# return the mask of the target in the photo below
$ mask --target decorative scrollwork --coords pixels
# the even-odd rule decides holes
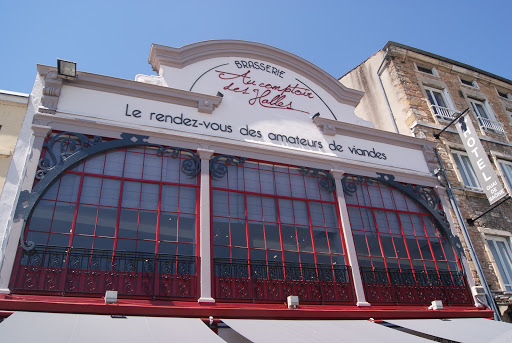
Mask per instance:
[[[209,164],[210,174],[216,178],[220,178],[224,177],[227,173],[229,165],[239,166],[243,164],[247,159],[243,157],[238,157],[230,155],[217,155],[211,159]],[[222,158],[224,163],[220,163]]]
[[[357,186],[353,179],[358,182],[357,183],[361,184],[365,183],[369,184],[373,184],[375,182],[373,178],[360,176],[346,175],[342,178],[341,183],[342,181],[343,192],[347,195],[351,196],[355,193],[357,192]]]
[[[222,258],[214,258],[215,285],[215,297],[221,299],[228,299],[248,301],[252,300],[281,301],[285,300],[288,295],[298,295],[302,302],[309,303],[354,303],[352,284],[350,276],[350,267],[338,265],[297,263],[291,262],[277,262],[261,260],[249,260]],[[330,294],[323,291],[327,288],[331,288]]]
[[[333,177],[327,172],[323,170],[314,168],[310,168],[302,166],[303,167],[300,167],[301,172],[305,174],[305,175],[320,176],[319,184],[321,188],[328,192],[330,192],[334,191],[335,187],[335,181]]]
[[[56,135],[43,144],[47,149],[44,157],[39,160],[38,165],[39,169],[36,173],[36,178],[41,179],[51,170],[59,164],[74,154],[87,148],[102,142],[102,137],[96,136],[91,139],[80,133],[68,132],[64,132]],[[58,152],[56,155],[56,144],[58,144]]]

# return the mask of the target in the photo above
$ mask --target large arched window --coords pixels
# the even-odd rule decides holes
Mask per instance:
[[[359,264],[361,268],[367,300],[374,303],[426,303],[438,299],[450,304],[470,304],[471,300],[465,279],[461,271],[461,265],[448,238],[441,234],[428,210],[417,201],[401,191],[375,179],[348,175],[343,182],[346,186],[346,202]]]
[[[83,272],[85,276],[95,270],[132,273],[138,277],[125,293],[135,295],[138,287],[143,296],[165,295],[157,281],[150,289],[147,285],[155,280],[154,274],[142,284],[142,280],[150,274],[177,273],[176,268],[187,265],[188,273],[195,273],[195,260],[183,256],[198,256],[196,240],[198,229],[197,222],[198,176],[190,176],[183,172],[182,163],[191,157],[182,153],[171,154],[161,153],[157,147],[145,146],[138,148],[128,148],[114,149],[88,158],[73,167],[63,171],[56,180],[42,195],[26,225],[26,240],[36,243],[36,249],[21,255],[21,265],[33,265],[33,275],[17,275],[17,289],[49,291],[53,286],[42,281],[34,282],[35,272],[46,273],[52,268],[61,268],[58,279],[52,281],[55,290],[89,293],[99,292],[106,287],[116,289],[122,286],[111,283],[127,284],[121,280],[95,280],[103,286],[87,290],[83,281],[77,280],[73,289],[69,289],[71,275]],[[75,148],[70,147],[68,138],[64,136],[52,143],[53,152],[64,153]],[[142,290],[145,286],[150,292],[146,295]],[[43,154],[50,154],[47,149]]]

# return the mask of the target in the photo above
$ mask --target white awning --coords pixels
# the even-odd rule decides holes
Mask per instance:
[[[392,329],[383,326],[366,320],[260,320],[238,319],[221,319],[224,323],[243,336],[255,343],[287,342],[292,343],[333,342],[377,342],[381,343],[390,342],[399,343],[432,342],[432,341],[415,336]]]
[[[4,342],[73,343],[90,343],[111,342],[135,343],[148,342],[152,343],[175,342],[226,342],[220,338],[198,318],[179,318],[145,317],[128,316],[123,318],[113,318],[107,315],[94,315],[24,312],[16,312],[0,323],[0,341]]]
[[[411,330],[450,340],[467,343],[480,343],[485,342],[489,343],[512,342],[512,324],[479,318],[461,318],[457,319],[419,319],[397,320],[387,320],[385,321]]]

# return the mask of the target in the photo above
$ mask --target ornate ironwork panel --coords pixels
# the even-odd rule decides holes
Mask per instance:
[[[321,176],[319,183],[321,188],[328,192],[330,192],[334,191],[336,187],[334,178],[327,172],[323,170],[319,169],[304,167],[303,166],[299,169],[306,175]]]
[[[28,252],[23,249],[19,268],[17,272],[14,287],[14,292],[24,293],[29,292],[57,292],[63,295],[84,296],[96,295],[101,296],[108,290],[117,290],[120,296],[150,298],[197,298],[197,275],[196,271],[197,257],[161,254],[154,254],[73,248],[37,246]]]
[[[215,298],[220,299],[238,301],[269,302],[280,302],[285,301],[288,295],[297,295],[302,303],[314,303],[323,304],[327,303],[354,304],[353,285],[349,266],[333,266],[329,265],[271,262],[256,260],[238,260],[216,258],[214,262],[215,292]]]
[[[224,177],[227,174],[229,165],[239,166],[243,164],[247,159],[243,157],[238,157],[230,155],[217,155],[211,159],[209,165],[210,173],[213,177],[220,178]]]
[[[464,275],[460,272],[428,270],[420,270],[422,271],[364,267],[360,267],[367,301],[373,304],[412,305],[428,305],[434,300],[442,300],[445,305],[472,305],[472,299]]]

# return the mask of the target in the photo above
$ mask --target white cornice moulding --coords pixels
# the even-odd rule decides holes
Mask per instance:
[[[157,85],[99,75],[79,71],[77,74],[77,79],[71,80],[62,80],[62,84],[68,86],[89,89],[103,92],[123,95],[151,100],[175,104],[195,108],[202,113],[212,113],[214,109],[218,107],[222,101],[222,97],[181,90]],[[40,75],[44,77],[50,73],[55,72],[56,68],[42,65],[38,65],[38,71]]]
[[[338,121],[321,117],[314,118],[314,123],[321,129],[325,136],[333,136],[337,134],[347,136],[369,140],[382,143],[414,149],[422,151],[432,151],[438,143],[419,138],[407,136],[395,133],[367,127]]]
[[[167,66],[175,68],[182,68],[188,65],[204,60],[221,57],[236,57],[260,59],[266,61],[285,67],[301,75],[303,75],[327,91],[338,101],[356,107],[365,93],[345,87],[332,76],[320,68],[309,62],[291,53],[264,44],[238,40],[212,40],[192,44],[179,48],[170,47],[154,44],[152,44],[149,57],[149,62],[156,72],[160,72],[161,66]]]

